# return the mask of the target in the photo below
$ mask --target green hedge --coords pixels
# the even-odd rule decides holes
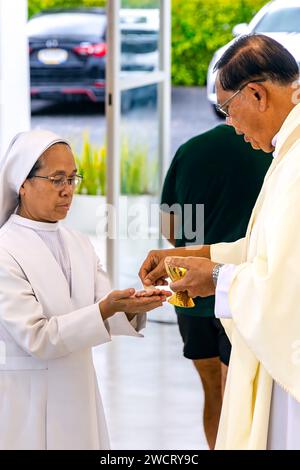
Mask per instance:
[[[231,30],[235,24],[249,21],[258,10],[265,4],[267,0],[172,0],[172,81],[174,85],[205,85],[207,68],[215,50],[233,38]],[[43,9],[63,7],[90,6],[102,6],[106,5],[106,0],[28,0],[29,6],[29,17]],[[127,0],[122,2],[122,6],[141,7],[157,6],[159,0]]]
[[[105,6],[106,2],[105,0],[28,0],[28,13],[29,17],[41,11],[41,10],[45,10],[53,8],[69,8],[81,6],[93,7],[98,6],[102,7]]]
[[[266,0],[172,0],[172,82],[176,85],[204,85],[206,80],[206,76],[208,65],[216,49],[222,46],[233,38],[232,31],[233,26],[239,23],[248,22],[253,16],[266,2]]]
[[[37,13],[42,10],[45,10],[51,8],[69,8],[81,6],[94,7],[102,7],[106,5],[106,0],[28,0],[29,17]],[[146,8],[157,7],[159,3],[159,0],[122,0],[122,7],[142,8],[142,7]]]

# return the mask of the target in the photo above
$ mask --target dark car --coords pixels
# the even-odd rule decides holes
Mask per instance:
[[[63,100],[86,99],[93,102],[103,102],[105,98],[105,73],[107,46],[106,42],[107,24],[107,19],[105,10],[97,8],[86,9],[50,10],[37,15],[28,22],[28,29],[30,60],[31,94],[32,99],[52,100],[56,101]],[[131,10],[122,10],[120,24],[121,32],[121,62],[123,71],[152,71],[158,67],[158,23],[155,18],[159,16],[156,10]],[[134,97],[134,90],[129,90],[122,93],[122,105],[125,110],[129,108]],[[141,92],[153,95],[153,87],[145,87],[144,91],[137,90],[137,98]]]

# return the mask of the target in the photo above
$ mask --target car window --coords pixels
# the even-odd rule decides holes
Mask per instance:
[[[300,8],[294,7],[296,8],[285,8],[274,11],[267,12],[263,17],[254,30],[256,33],[287,32],[285,33],[294,32],[300,32]]]
[[[145,16],[139,15],[140,16],[132,15],[130,16],[129,14],[125,15],[120,14],[122,15],[121,16],[120,20],[121,24],[128,24],[126,25],[133,24],[146,24],[148,23],[148,19],[147,16],[143,15]]]
[[[80,36],[85,35],[94,36],[104,36],[106,25],[106,15],[97,14],[61,13],[54,14],[47,14],[32,19],[28,22],[27,29],[29,37],[36,36],[63,35]]]
[[[122,9],[120,17],[120,25],[122,45],[122,52],[140,54],[153,52],[158,50],[159,22],[159,10],[155,9],[142,11],[143,10],[129,9]]]
[[[125,28],[129,28],[136,29],[141,28],[144,30],[159,30],[159,9],[147,9],[143,10],[139,9],[121,9],[120,14],[120,19],[121,29]]]

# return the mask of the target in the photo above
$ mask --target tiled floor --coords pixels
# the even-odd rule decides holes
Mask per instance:
[[[182,357],[181,346],[177,325],[172,324],[148,322],[144,338],[115,338],[112,343],[98,347],[94,352],[94,359],[100,387],[106,412],[113,449],[161,449],[165,450],[176,449],[206,449],[207,445],[203,432],[202,419],[203,395],[201,385],[191,362]]]

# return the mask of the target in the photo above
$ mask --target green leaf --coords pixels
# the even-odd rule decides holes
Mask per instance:
[[[120,172],[121,185],[120,190],[121,194],[134,195],[151,194],[157,191],[156,185],[158,172],[158,167],[157,163],[149,160],[149,152],[146,145],[139,143],[131,144],[126,136],[122,136],[121,143],[121,149]],[[91,144],[89,135],[86,131],[83,135],[83,140],[82,149],[80,154],[75,154],[76,163],[79,174],[83,175],[83,180],[76,192],[79,194],[102,195],[106,195],[107,179],[107,152],[105,143],[98,147]]]

